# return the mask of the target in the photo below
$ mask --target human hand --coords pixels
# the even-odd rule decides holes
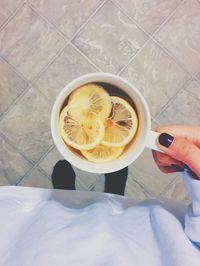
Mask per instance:
[[[189,167],[196,176],[196,178],[200,179],[200,126],[173,125],[168,125],[166,126],[161,126],[156,128],[155,131],[161,133],[158,139],[158,146],[164,153],[153,151],[153,157],[157,165],[162,172],[166,173],[170,173],[179,171],[183,170],[185,166]]]

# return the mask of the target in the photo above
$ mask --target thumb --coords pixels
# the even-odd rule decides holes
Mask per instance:
[[[162,150],[168,155],[173,158],[182,162],[188,166],[197,176],[200,180],[200,150],[196,145],[189,141],[185,138],[181,137],[174,137],[166,133],[163,133],[159,135],[158,142],[160,149]]]

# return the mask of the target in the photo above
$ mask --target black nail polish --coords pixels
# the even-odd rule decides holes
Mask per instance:
[[[163,134],[160,134],[158,139],[160,144],[163,146],[168,148],[172,143],[174,138],[174,137],[166,133],[161,133]]]
[[[180,166],[175,164],[171,164],[171,166],[170,167],[174,169],[172,170],[175,170],[177,172],[183,172],[184,170],[184,168]]]

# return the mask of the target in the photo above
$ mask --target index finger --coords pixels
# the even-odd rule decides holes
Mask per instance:
[[[198,125],[166,125],[162,126],[159,126],[154,130],[160,133],[168,133],[173,136],[176,137],[183,137],[199,147],[200,147],[200,126]]]

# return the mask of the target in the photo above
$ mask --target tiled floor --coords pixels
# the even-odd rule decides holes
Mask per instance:
[[[48,0],[10,0],[1,2],[0,7],[0,118],[1,161],[0,185],[16,184],[26,186],[52,187],[50,177],[54,163],[61,158],[52,141],[49,124],[51,108],[57,94],[69,81],[85,73],[99,71],[111,72],[123,76],[136,85],[146,98],[149,105],[154,125],[166,123],[183,123],[196,124],[200,122],[200,0],[123,0],[86,0],[78,1],[62,0],[58,1]],[[142,199],[161,195],[173,198],[187,200],[187,196],[180,178],[177,174],[168,175],[160,173],[153,161],[150,151],[145,150],[141,157],[129,167],[129,177],[126,192],[126,196]],[[76,169],[77,178],[77,189],[102,191],[104,184],[104,176],[88,174]]]

